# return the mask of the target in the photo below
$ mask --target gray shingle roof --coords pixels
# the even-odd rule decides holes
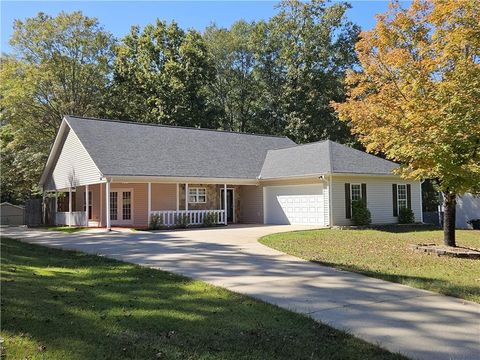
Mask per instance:
[[[399,166],[395,163],[329,140],[324,141],[275,150],[268,151],[260,176],[262,179],[266,179],[326,174],[327,173],[345,173],[374,174],[383,175],[392,174],[392,170]]]
[[[255,179],[259,174],[268,150],[289,147],[296,145],[293,141],[285,137],[279,137],[190,128],[154,125],[66,116],[66,121],[77,135],[99,169],[104,175],[133,176],[160,176]]]

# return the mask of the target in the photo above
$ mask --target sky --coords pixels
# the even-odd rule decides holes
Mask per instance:
[[[0,51],[9,53],[11,49],[8,42],[12,32],[12,24],[15,19],[22,19],[35,16],[39,11],[54,16],[62,11],[70,12],[80,9],[85,15],[98,18],[101,24],[116,37],[120,38],[127,34],[133,24],[142,26],[154,22],[156,18],[170,22],[174,19],[182,28],[194,28],[201,31],[207,26],[214,23],[222,27],[228,27],[237,20],[242,19],[249,21],[267,19],[275,14],[275,1],[87,1],[8,1],[0,0],[1,12],[1,38]],[[364,29],[370,29],[375,23],[375,14],[385,12],[388,7],[388,1],[355,1],[349,0],[352,7],[348,12],[348,17]]]

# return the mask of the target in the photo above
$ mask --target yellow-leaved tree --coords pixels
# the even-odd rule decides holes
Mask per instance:
[[[350,123],[352,132],[356,134],[369,152],[383,153],[388,159],[402,163],[399,173],[406,179],[433,179],[444,196],[444,241],[446,245],[455,246],[455,217],[456,197],[467,192],[480,194],[480,0],[415,0],[408,9],[403,9],[398,2],[392,2],[387,13],[378,16],[376,25],[371,31],[363,32],[356,47],[361,69],[349,72],[346,79],[349,92],[347,102],[333,104],[341,119]]]

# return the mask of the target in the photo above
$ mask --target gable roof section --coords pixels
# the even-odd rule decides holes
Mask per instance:
[[[399,166],[395,163],[329,140],[296,146],[288,148],[268,151],[260,176],[261,179],[270,179],[319,175],[333,173],[369,174],[378,175],[392,175],[392,170]]]
[[[95,119],[66,116],[65,120],[78,137],[89,154],[104,176],[156,176],[253,179],[259,174],[268,150],[290,147],[296,144],[286,137],[269,136],[203,129],[189,128],[108,120]]]

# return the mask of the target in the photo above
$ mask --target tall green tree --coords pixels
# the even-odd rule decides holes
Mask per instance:
[[[344,101],[346,92],[344,82],[345,72],[356,64],[355,46],[360,29],[347,19],[346,12],[349,7],[346,3],[337,3],[327,6],[326,1],[318,0],[307,2],[296,0],[283,0],[279,6],[279,13],[270,20],[271,33],[280,47],[277,61],[281,62],[279,67],[284,73],[285,79],[282,89],[282,96],[287,135],[299,142],[306,142],[329,138],[336,141],[347,142],[353,141],[347,126],[339,121],[337,116],[330,106],[330,101]]]
[[[183,31],[174,21],[170,24],[158,20],[154,25],[149,24],[141,31],[139,27],[134,26],[129,33],[116,48],[116,58],[114,64],[113,82],[109,99],[110,107],[107,112],[110,116],[122,119],[153,123],[189,126],[216,127],[215,108],[208,103],[207,94],[207,86],[213,81],[214,73],[214,68],[208,53],[204,40],[198,32],[193,30]]]
[[[28,196],[34,190],[63,115],[72,114],[83,116],[95,116],[100,113],[109,79],[113,54],[112,47],[114,40],[111,35],[101,27],[96,19],[87,17],[80,12],[62,13],[55,17],[40,13],[36,16],[23,21],[17,20],[14,24],[14,31],[10,41],[13,51],[8,55],[1,55],[0,90],[2,95],[0,99],[1,119],[2,126],[9,126],[2,133],[2,155],[8,160],[13,153],[13,159],[2,164],[2,179],[16,179],[17,183],[23,185],[14,192],[19,200]],[[2,188],[2,198],[5,194]]]
[[[215,80],[210,87],[210,97],[220,111],[220,125],[223,129],[241,131],[252,131],[256,120],[255,104],[258,94],[257,83],[253,73],[255,63],[254,50],[252,44],[252,33],[255,29],[255,23],[248,23],[244,21],[237,21],[229,29],[219,28],[214,25],[208,27],[204,33],[204,37],[209,49],[215,68]]]

